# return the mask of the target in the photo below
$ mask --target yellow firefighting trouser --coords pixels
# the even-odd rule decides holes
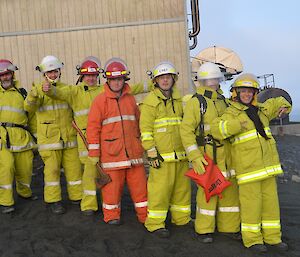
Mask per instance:
[[[198,186],[197,197],[197,207],[195,225],[195,231],[199,234],[214,233],[216,225],[219,232],[234,233],[240,231],[240,214],[239,207],[238,190],[237,183],[235,178],[231,178],[229,181],[233,184],[226,188],[222,193],[222,200],[217,196],[212,196],[207,204],[204,191],[202,187]]]
[[[148,181],[148,216],[145,223],[147,230],[151,232],[161,228],[164,228],[168,210],[170,209],[172,217],[171,222],[177,225],[186,225],[190,220],[191,206],[191,184],[189,179],[184,174],[188,169],[188,161],[182,161],[178,162],[165,162],[161,163],[161,166],[158,170],[150,167],[150,171]]]
[[[82,181],[83,193],[81,203],[81,211],[90,210],[97,211],[98,209],[97,195],[95,194],[97,193],[96,189],[95,178],[97,177],[97,173],[96,166],[90,162],[90,160],[86,157],[80,157],[80,160],[84,167],[83,175],[82,177]]]
[[[4,146],[0,151],[0,205],[9,206],[14,205],[13,192],[13,185],[14,177],[16,180],[16,188],[17,192],[20,196],[27,197],[31,197],[32,193],[30,186],[32,175],[33,155],[32,150],[29,150],[21,152],[12,152],[8,151]]]
[[[82,196],[82,177],[81,164],[79,160],[77,148],[67,148],[69,149],[57,150],[39,151],[40,155],[45,165],[44,170],[44,201],[47,203],[51,203],[61,201],[62,199],[61,193],[60,176],[61,167],[65,168],[64,169],[64,173],[66,178],[68,195],[70,200],[76,201],[77,200],[81,200]]]
[[[276,180],[275,176],[261,181],[239,185],[239,196],[241,207],[241,227],[243,242],[246,247],[249,247],[256,244],[263,244],[264,242],[268,244],[277,244],[281,242],[281,237],[280,214]]]

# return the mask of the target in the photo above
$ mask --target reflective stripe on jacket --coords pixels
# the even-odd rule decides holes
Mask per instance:
[[[101,164],[104,169],[122,169],[130,167],[132,165],[138,165],[143,164],[143,149],[141,145],[139,128],[138,124],[139,120],[139,111],[135,101],[134,97],[129,94],[129,87],[126,83],[119,99],[109,88],[107,84],[105,84],[105,92],[97,96],[92,104],[88,118],[87,135],[89,146],[89,156],[100,156],[100,160]]]

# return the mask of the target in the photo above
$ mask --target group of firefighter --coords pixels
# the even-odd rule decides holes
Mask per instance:
[[[152,69],[149,82],[128,86],[129,70],[125,62],[118,58],[109,59],[102,70],[99,59],[87,56],[77,68],[79,77],[76,86],[63,84],[60,79],[63,64],[56,56],[45,56],[37,67],[43,77],[40,83],[34,83],[28,94],[16,79],[15,72],[18,68],[9,60],[0,59],[0,204],[2,213],[10,213],[15,210],[13,193],[14,181],[18,197],[34,201],[38,197],[33,194],[30,187],[32,174],[33,150],[36,146],[44,164],[44,200],[54,214],[62,214],[66,211],[62,201],[60,176],[63,168],[69,198],[72,204],[79,204],[83,215],[92,215],[98,210],[97,189],[95,180],[99,175],[99,165],[112,180],[101,188],[103,219],[109,225],[121,225],[121,198],[125,181],[129,190],[139,222],[143,223],[148,231],[161,238],[169,237],[170,233],[165,223],[169,211],[173,225],[194,227],[197,236],[202,243],[212,243],[215,230],[234,239],[243,241],[244,246],[258,252],[267,252],[267,246],[285,251],[289,248],[281,239],[280,213],[276,182],[276,176],[282,172],[275,141],[269,127],[269,121],[291,111],[291,105],[282,97],[270,99],[263,103],[258,103],[259,82],[254,74],[246,73],[238,76],[232,84],[230,99],[225,99],[220,86],[224,76],[217,64],[207,62],[201,65],[196,76],[196,94],[182,97],[177,87],[178,73],[174,65],[167,61],[161,62]],[[191,220],[191,180],[184,174],[192,167],[195,174],[200,176],[206,172],[207,162],[206,156],[213,159],[224,177],[232,184],[222,192],[222,198],[213,195],[207,203],[204,188],[198,187],[196,201],[196,219]],[[73,120],[89,142],[87,149],[83,140],[72,126]],[[149,92],[138,106],[133,94]],[[147,179],[144,164],[144,152],[150,165],[149,175]],[[106,80],[104,85],[98,84],[101,72]]]

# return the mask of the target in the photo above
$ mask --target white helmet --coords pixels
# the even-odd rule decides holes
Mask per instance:
[[[152,80],[153,80],[157,77],[166,74],[171,74],[175,75],[175,82],[178,78],[179,73],[177,72],[175,67],[171,62],[167,61],[162,61],[164,62],[161,62],[153,68],[153,70],[150,74]]]
[[[46,56],[42,59],[41,64],[39,64],[36,68],[36,70],[38,70],[43,73],[47,73],[46,72],[58,69],[61,69],[63,66],[64,65],[57,57],[49,55],[50,56]]]
[[[224,79],[224,76],[217,64],[212,63],[208,62],[203,64],[199,67],[197,74],[197,79],[198,81],[212,79],[218,79],[221,81],[225,80]]]

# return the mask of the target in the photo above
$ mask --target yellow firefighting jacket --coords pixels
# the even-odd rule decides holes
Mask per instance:
[[[25,100],[24,105],[25,110],[29,112],[36,112],[37,118],[37,137],[38,147],[39,151],[54,150],[69,148],[73,148],[77,147],[76,132],[71,123],[73,119],[73,113],[70,107],[67,102],[59,100],[55,100],[47,96],[42,90],[42,83],[33,86],[32,93],[29,93]],[[66,85],[58,81],[55,85],[56,88],[61,88],[66,87]]]
[[[230,106],[222,116],[214,121],[211,129],[215,137],[221,140],[222,139],[229,138],[231,143],[231,150],[232,164],[236,171],[238,184],[248,183],[253,181],[257,181],[282,173],[282,171],[276,147],[276,143],[271,133],[269,126],[269,121],[273,119],[278,115],[278,111],[280,107],[288,107],[291,111],[291,105],[282,97],[270,99],[261,104],[257,104],[258,109],[258,114],[263,124],[266,133],[269,138],[268,141],[258,133],[253,122],[247,115],[245,111],[248,107],[238,102],[230,102]],[[244,126],[240,126],[242,122]]]
[[[200,134],[199,127],[201,119],[200,110],[200,105],[199,101],[196,97],[192,97],[187,103],[184,110],[184,114],[182,123],[180,128],[181,138],[187,154],[189,160],[192,161],[205,153],[213,160],[214,154],[214,145],[215,143],[216,158],[217,164],[225,176],[227,169],[225,163],[225,159],[226,157],[224,147],[224,142],[218,141],[213,142],[214,137],[211,132],[211,122],[216,118],[223,114],[227,106],[224,98],[221,94],[222,92],[220,89],[218,92],[213,90],[209,87],[202,86],[197,88],[197,93],[203,96],[207,104],[205,113],[203,115],[204,135],[204,146],[198,146],[196,138]]]
[[[156,146],[156,148],[165,161],[169,162],[186,159],[185,152],[181,141],[179,128],[182,120],[183,110],[182,102],[180,94],[174,85],[173,90],[172,97],[168,99],[162,93],[159,88],[155,88],[152,92],[150,92],[141,105],[141,110],[140,127],[142,138],[142,143],[145,150],[148,150]]]
[[[6,90],[0,85],[0,148],[5,147],[12,152],[20,152],[28,150],[34,148],[35,144],[29,132],[28,121],[28,116],[24,108],[24,99],[22,95],[19,90],[19,83],[15,80],[15,87],[12,87]]]

